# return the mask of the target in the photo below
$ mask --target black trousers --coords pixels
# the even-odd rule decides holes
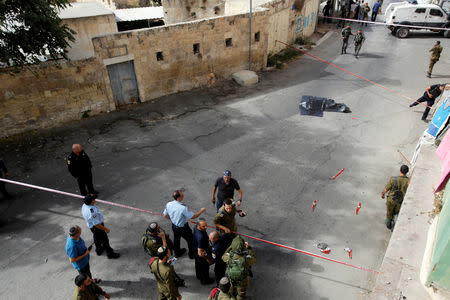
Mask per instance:
[[[107,233],[103,230],[99,229],[94,226],[94,227],[90,228],[93,234],[94,243],[96,247],[96,252],[99,256],[100,255],[105,251],[108,256],[109,256],[114,253],[114,250],[110,247],[109,240]],[[102,225],[104,225],[103,222]]]
[[[196,277],[203,283],[205,283],[210,279],[209,274],[209,264],[206,259],[203,258],[198,256],[199,255],[195,255],[195,265]]]
[[[174,235],[174,242],[173,249],[174,247],[175,256],[179,256],[181,248],[180,247],[181,237],[183,237],[186,241],[188,245],[188,250],[189,256],[193,255],[192,247],[193,235],[192,231],[189,226],[187,222],[183,227],[179,227],[173,224],[172,223],[172,228]]]
[[[86,266],[83,268],[79,270],[78,271],[80,275],[86,275],[90,277],[92,280],[92,275],[90,270],[90,266],[88,262],[87,266]]]
[[[88,194],[88,192],[92,194],[96,193],[95,192],[95,190],[93,186],[93,179],[92,174],[90,171],[89,173],[81,175],[77,178],[78,186],[79,186],[80,194],[84,196]],[[87,186],[87,190],[86,188]]]
[[[426,102],[428,107],[426,107],[424,112],[422,116],[422,120],[426,120],[429,112],[430,111],[430,107],[434,104],[435,100],[436,99],[430,99],[424,96],[423,96],[417,100],[415,101],[417,102],[412,103],[411,106],[415,106],[419,104],[419,103]]]
[[[222,257],[218,257],[217,259],[216,257],[214,269],[215,277],[217,285],[218,285],[221,278],[225,276],[226,267],[226,263],[220,258]]]
[[[346,53],[346,50],[348,46],[348,38],[344,38],[343,41],[343,43],[341,53]]]
[[[1,181],[0,182],[0,191],[2,194],[4,198],[9,198],[10,196],[10,195],[6,190],[5,186],[5,182]],[[0,178],[4,178],[2,177],[0,176]]]

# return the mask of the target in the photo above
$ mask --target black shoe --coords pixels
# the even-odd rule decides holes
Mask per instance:
[[[184,248],[183,248],[177,253],[175,253],[175,257],[177,258],[182,256],[186,253],[186,249]]]
[[[103,254],[104,250],[95,250],[97,255],[100,256]]]
[[[107,255],[108,259],[116,259],[120,257],[120,254],[115,252],[112,252],[114,253],[108,255],[108,257]]]
[[[209,285],[214,283],[216,281],[212,278],[209,278],[206,280],[201,281],[201,284],[204,285]]]
[[[424,122],[427,123],[429,123],[429,121],[425,119],[420,119]]]
[[[415,106],[414,103],[413,103],[408,106],[411,107]]]

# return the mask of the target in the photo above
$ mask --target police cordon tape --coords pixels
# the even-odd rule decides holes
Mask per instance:
[[[285,245],[273,242],[255,237],[241,233],[235,232],[231,232],[241,236],[261,242],[304,254],[325,260],[333,262],[357,269],[377,274],[381,273],[371,269],[349,264],[345,262],[329,258],[315,254],[310,252]],[[0,181],[7,183],[18,185],[63,195],[82,199],[85,197],[80,195],[44,187],[21,182],[0,178]],[[96,199],[96,202],[132,210],[146,213],[154,215],[163,216],[163,214],[150,211],[151,210],[142,209],[126,205],[103,200],[99,199]],[[188,221],[194,224],[198,224],[197,222],[190,220]],[[211,226],[207,226],[211,228],[215,228],[217,227]]]
[[[311,54],[303,50],[297,48],[284,42],[275,39],[275,43],[279,42],[279,43],[283,44],[288,47],[303,53],[315,59],[325,63],[340,70],[352,75],[360,79],[372,84],[385,90],[389,92],[400,96],[408,100],[416,102],[429,108],[431,108],[431,107],[408,96],[396,91],[377,83],[364,77],[360,75],[358,75],[348,70],[334,64],[318,57]]]
[[[450,28],[442,27],[435,27],[419,26],[415,25],[399,24],[388,24],[384,22],[368,21],[351,19],[347,18],[336,17],[320,16],[318,17],[320,18],[333,19],[346,21],[351,22],[366,24],[372,24],[386,26],[401,27],[405,27],[413,29],[425,29],[439,31],[445,31],[450,30]]]

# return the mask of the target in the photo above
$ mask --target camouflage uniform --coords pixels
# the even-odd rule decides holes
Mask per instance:
[[[435,64],[439,59],[442,51],[443,49],[443,47],[439,44],[440,45],[436,45],[431,49],[428,51],[433,53],[432,54],[430,60],[428,71],[428,76],[431,76],[432,71]]]
[[[232,254],[232,259],[238,260],[244,256],[246,257],[245,264],[245,269],[248,274],[242,281],[237,284],[233,286],[233,282],[232,285],[233,295],[237,295],[237,300],[241,300],[245,299],[247,287],[248,287],[250,274],[251,270],[251,266],[256,262],[256,258],[254,250],[246,248],[244,241],[240,236],[236,236],[233,240],[231,245],[222,257],[223,262],[228,263]]]
[[[178,289],[175,285],[175,272],[173,266],[169,265],[170,264],[160,262],[159,259],[154,259],[150,266],[151,272],[154,274],[158,284],[159,300],[176,300],[180,295]],[[159,266],[159,273],[158,270],[158,264]]]
[[[395,177],[391,177],[389,181],[385,186],[385,190],[389,192],[388,196],[387,197],[386,205],[387,209],[386,218],[392,220],[394,216],[394,215],[398,214],[401,206],[401,203],[399,203],[395,200],[393,200],[394,193],[395,187]],[[409,184],[409,178],[406,176],[398,176],[397,181],[398,189],[403,193],[403,197],[405,195]]]

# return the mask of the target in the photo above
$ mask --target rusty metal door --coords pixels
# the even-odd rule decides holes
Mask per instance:
[[[138,102],[139,100],[137,83],[133,61],[128,61],[121,63],[109,65],[108,64],[107,68],[112,90],[114,99],[116,106],[119,106],[131,103]]]

